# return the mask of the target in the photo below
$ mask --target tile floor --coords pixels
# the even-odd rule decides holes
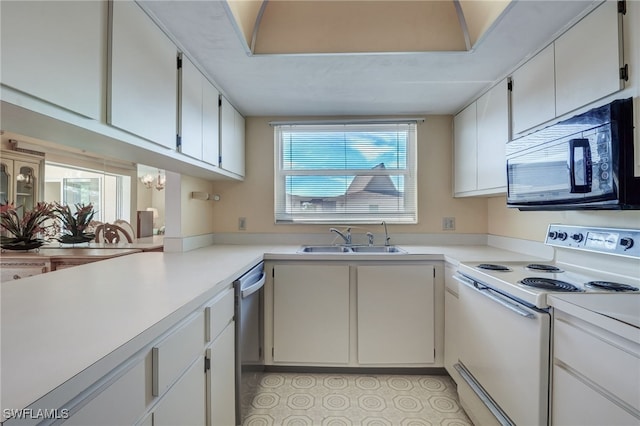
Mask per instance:
[[[269,373],[256,374],[248,385],[256,390],[254,396],[242,401],[245,410],[244,426],[282,425],[293,426],[313,425],[332,426],[364,425],[371,426],[418,426],[425,425],[468,426],[472,424],[458,403],[454,382],[448,376],[428,375],[379,375],[333,374]]]

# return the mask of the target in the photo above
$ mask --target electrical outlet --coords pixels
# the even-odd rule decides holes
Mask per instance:
[[[455,217],[443,217],[442,222],[442,229],[445,230],[455,230]]]
[[[238,229],[241,230],[246,230],[246,218],[244,217],[239,217],[238,220]]]

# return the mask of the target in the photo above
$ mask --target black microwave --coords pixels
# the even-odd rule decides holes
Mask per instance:
[[[524,210],[630,209],[640,209],[640,177],[634,177],[634,151],[633,100],[629,98],[615,101],[514,140],[507,144],[507,206]]]

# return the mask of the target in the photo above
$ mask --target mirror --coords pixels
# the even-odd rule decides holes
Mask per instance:
[[[72,148],[55,143],[3,132],[1,138],[3,154],[17,152],[22,153],[44,155],[43,175],[28,165],[23,165],[15,170],[17,183],[14,195],[9,189],[12,177],[3,157],[0,173],[0,198],[31,209],[37,201],[58,202],[72,206],[78,203],[92,203],[97,211],[93,220],[112,223],[117,220],[124,220],[130,223],[138,236],[139,215],[143,220],[143,225],[147,230],[145,235],[163,234],[165,213],[164,190],[166,179],[164,170],[125,161],[121,159],[108,159],[86,151]]]

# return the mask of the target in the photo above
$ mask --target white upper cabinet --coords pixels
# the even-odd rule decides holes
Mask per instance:
[[[220,126],[219,107],[219,92],[208,80],[204,79],[203,84],[202,124],[202,160],[217,167],[219,163],[219,130]]]
[[[477,189],[482,190],[497,189],[504,192],[506,188],[506,155],[505,148],[509,138],[509,100],[508,83],[506,79],[481,96],[477,101]]]
[[[245,175],[245,120],[235,108],[230,104],[226,98],[221,97],[220,108],[220,167],[223,169],[241,176]]]
[[[203,116],[202,112],[203,98],[203,82],[204,78],[197,68],[186,56],[182,55],[180,102],[180,122],[181,152],[185,154],[198,159],[202,159],[202,154]]]
[[[105,91],[106,55],[107,1],[74,1],[70,2],[24,1],[2,1],[1,26],[2,45],[1,80],[2,84],[82,115],[97,120],[102,118]]]
[[[505,147],[509,139],[509,96],[506,78],[454,117],[454,196],[492,195],[504,192],[506,188],[506,166]]]
[[[166,147],[176,148],[177,95],[177,49],[170,39],[159,29],[137,4],[132,1],[113,1],[112,7],[111,55],[110,62],[110,94],[108,112],[108,121],[111,125]]]
[[[552,119],[556,116],[555,95],[554,48],[553,43],[543,50],[515,71],[511,77],[513,87],[511,97],[512,119],[512,129],[514,135]]]
[[[192,157],[216,166],[218,165],[219,145],[219,92],[186,56],[182,55],[180,102],[180,120],[181,152]]]
[[[511,97],[512,119],[512,133],[516,137],[526,131],[619,91],[624,87],[624,82],[620,77],[620,70],[623,65],[621,27],[620,22],[622,18],[617,9],[617,2],[605,1],[551,44],[519,68],[512,74],[513,88]]]
[[[560,37],[555,42],[556,88],[556,114],[560,116],[618,91],[623,88],[623,82],[620,78],[620,68],[623,61],[619,42],[620,38],[619,17],[616,1],[606,1]]]
[[[475,190],[477,186],[477,133],[476,102],[474,102],[454,117],[454,193],[457,194]]]

